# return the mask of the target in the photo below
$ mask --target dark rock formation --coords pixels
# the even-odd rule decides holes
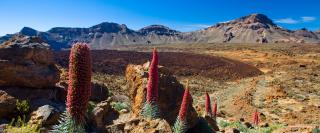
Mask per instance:
[[[49,48],[49,45],[37,37],[15,36],[15,37],[6,42],[2,45],[0,45],[0,86],[13,86],[28,87],[37,88],[54,87],[59,80],[59,70],[55,66],[53,57],[52,53]]]
[[[14,111],[16,107],[16,100],[18,99],[16,99],[4,91],[0,90],[0,119],[5,116],[6,116]]]

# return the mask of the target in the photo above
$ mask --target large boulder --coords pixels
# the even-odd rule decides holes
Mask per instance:
[[[111,106],[110,102],[112,101],[108,100],[105,100],[107,101],[103,101],[97,104],[95,108],[93,109],[91,118],[93,119],[93,124],[97,129],[98,130],[104,130],[102,129],[106,126],[104,125],[112,124],[113,122],[113,120],[117,119],[119,115]]]
[[[49,47],[49,45],[37,37],[16,36],[8,41],[3,43],[0,47],[0,86],[14,86],[27,87],[38,88],[53,87],[59,80],[59,71],[56,67],[54,63],[53,54]]]
[[[50,126],[58,123],[59,117],[60,119],[60,113],[61,115],[62,111],[57,109],[52,106],[48,105],[45,105],[38,108],[38,109],[31,113],[31,117],[29,121],[30,125],[31,124],[41,125],[47,127],[45,126]]]
[[[163,67],[159,67],[159,106],[161,115],[161,119],[162,118],[169,122],[170,125],[173,125],[178,115],[184,91],[183,85],[179,83],[175,77],[171,75],[167,69]],[[137,117],[141,114],[141,110],[145,102],[146,93],[146,89],[148,76],[148,63],[142,65],[128,65],[126,72],[126,77],[128,90],[128,94],[132,102],[131,105],[132,107],[133,117]],[[187,116],[188,126],[190,128],[194,126],[198,121],[198,115],[190,102],[189,108]]]

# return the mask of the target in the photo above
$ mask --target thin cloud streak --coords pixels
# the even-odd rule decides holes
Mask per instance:
[[[190,24],[188,25],[184,25],[177,27],[177,30],[181,31],[186,32],[192,31],[199,30],[210,27],[212,25],[204,24]]]
[[[314,17],[309,16],[305,16],[300,18],[303,20],[301,21],[306,22],[311,22],[316,20],[316,18]]]
[[[284,18],[282,19],[276,19],[275,22],[278,23],[291,24],[295,24],[299,23],[299,21],[291,18]]]
[[[290,24],[294,24],[303,23],[312,22],[316,20],[317,19],[316,17],[308,16],[302,16],[304,17],[300,17],[299,21],[298,19],[288,18],[276,19],[275,22],[277,23]]]

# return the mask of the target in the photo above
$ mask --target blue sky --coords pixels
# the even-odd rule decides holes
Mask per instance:
[[[5,34],[18,32],[22,27],[27,26],[42,31],[46,31],[53,27],[88,27],[103,22],[114,22],[122,24],[126,24],[129,28],[136,30],[148,25],[155,24],[161,24],[180,31],[190,31],[204,28],[219,22],[223,22],[253,13],[261,13],[267,15],[279,25],[291,29],[297,29],[305,27],[311,30],[320,29],[320,0],[156,0],[78,0],[0,0],[0,11],[1,15],[0,28],[0,36]]]

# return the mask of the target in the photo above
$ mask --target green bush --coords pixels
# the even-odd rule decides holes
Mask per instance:
[[[108,97],[112,97],[114,94],[110,91],[108,91],[107,96]]]
[[[113,108],[118,111],[121,111],[123,109],[127,109],[128,111],[130,107],[129,106],[127,103],[117,102],[112,102],[111,104],[112,108]]]
[[[17,100],[16,103],[16,109],[17,109],[19,113],[24,114],[28,113],[30,110],[30,106],[28,101],[27,100],[23,100],[21,101]]]
[[[32,125],[25,122],[25,118],[24,116],[22,120],[21,117],[17,117],[19,118],[15,121],[15,119],[13,119],[9,125],[8,125],[4,131],[4,133],[40,133],[39,129],[37,125]]]
[[[93,110],[96,106],[96,103],[92,101],[89,101],[88,104],[87,114],[91,114]]]

